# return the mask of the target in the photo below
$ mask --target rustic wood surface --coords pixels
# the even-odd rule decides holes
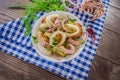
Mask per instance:
[[[96,55],[91,67],[89,75],[88,80],[120,80],[120,26],[119,28],[120,22],[120,0],[111,0],[111,1],[107,15],[106,22],[105,20],[105,25],[106,27],[104,28],[102,36],[100,41],[99,46],[97,50],[97,55]],[[38,67],[31,64],[29,64],[20,60],[5,53],[1,51],[0,52],[0,80],[65,80],[65,78],[60,77],[60,76],[42,69]],[[22,15],[24,11],[22,10],[12,10],[8,9],[8,7],[14,5],[19,4],[26,4],[30,2],[27,0],[0,0],[0,24],[7,22],[11,20],[16,19],[23,16],[24,15]]]

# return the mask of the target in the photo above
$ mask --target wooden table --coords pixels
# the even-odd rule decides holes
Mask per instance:
[[[91,67],[89,75],[88,80],[120,80],[120,0],[111,0],[111,1],[107,15],[106,22],[105,20],[105,25],[106,27],[104,28],[97,52],[97,53]],[[65,80],[65,78],[60,77],[60,76],[42,69],[38,67],[31,64],[29,64],[20,60],[5,53],[1,51],[0,52],[0,80]],[[10,6],[18,4],[26,4],[30,2],[27,0],[0,0],[0,24],[7,22],[11,20],[16,19],[23,16],[23,14],[22,16],[23,10],[12,10],[8,9],[8,6]]]

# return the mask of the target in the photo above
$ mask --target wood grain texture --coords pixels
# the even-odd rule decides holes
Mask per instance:
[[[4,23],[5,22],[9,22],[7,21],[13,20],[13,19],[7,16],[5,16],[5,15],[0,13],[0,24]],[[3,16],[4,16],[4,17],[3,18]]]
[[[118,0],[111,0],[111,1],[110,5],[117,8],[118,9],[120,9],[120,1]]]
[[[120,34],[119,30],[120,30],[119,24],[120,18],[120,0],[111,0],[110,6],[108,11],[107,16],[105,23],[106,28],[104,30],[99,44],[100,44],[97,50],[97,54],[95,58],[91,67],[90,72],[88,79],[89,80],[120,80],[120,45],[119,47],[120,41]],[[22,61],[16,58],[6,54],[7,53],[0,52],[0,80],[65,80],[65,79],[57,75],[50,72],[44,70],[40,68]],[[8,7],[13,5],[20,4],[26,4],[30,2],[27,0],[0,0],[0,24],[17,18],[22,17],[23,11],[24,10],[12,10],[8,9]]]
[[[120,66],[117,65],[112,63],[112,62],[106,60],[101,58],[101,57],[96,56],[92,64],[89,75],[88,80],[120,80]]]
[[[108,10],[107,15],[105,22],[105,24],[106,28],[116,33],[120,34],[120,30],[119,32],[120,28],[120,25],[119,27],[120,23],[120,0],[111,0],[111,2]]]
[[[113,32],[109,30],[105,29],[104,30],[100,41],[99,46],[97,50],[97,55],[109,60],[119,65],[120,65],[120,35]]]
[[[16,10],[8,9],[8,7],[16,5],[23,5],[29,3],[29,0],[0,0],[0,13],[10,17],[11,18],[15,19],[19,18],[23,16],[23,12],[25,12],[23,10],[19,10],[15,9]]]

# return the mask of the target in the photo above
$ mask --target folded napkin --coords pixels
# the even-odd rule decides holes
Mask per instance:
[[[75,11],[71,13],[75,14],[80,20],[82,20],[84,24],[84,25],[88,25],[88,21],[89,23],[89,24],[95,32],[96,38],[95,42],[92,45],[92,41],[90,36],[89,34],[88,40],[85,46],[85,47],[81,53],[75,58],[74,59],[67,62],[59,63],[52,62],[45,59],[38,54],[33,47],[30,38],[31,40],[31,36],[30,34],[27,38],[24,34],[25,29],[22,24],[21,19],[14,20],[4,24],[0,25],[0,50],[1,50],[6,53],[16,57],[22,60],[35,65],[43,68],[50,71],[58,74],[66,78],[68,78],[72,80],[86,80],[86,79],[88,76],[89,71],[92,61],[93,60],[96,53],[96,50],[98,46],[99,41],[104,25],[103,25],[106,15],[105,13],[101,18],[97,19],[94,21],[90,21],[90,19],[88,15],[84,13],[80,13],[76,11]],[[103,1],[105,8],[105,9],[107,13],[108,3],[109,5],[109,0],[103,0]],[[40,17],[46,13],[40,12],[38,16]]]

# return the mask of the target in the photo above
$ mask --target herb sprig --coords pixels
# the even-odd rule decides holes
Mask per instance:
[[[53,42],[52,44],[56,46],[59,42],[54,38],[52,38]]]
[[[38,41],[37,36],[32,36],[33,42],[34,43],[38,43]]]
[[[41,11],[46,12],[54,11],[55,10],[64,11],[65,9],[63,5],[62,6],[62,1],[60,0],[32,0],[34,1],[30,4],[26,5],[25,10],[26,8],[25,13],[26,17],[23,18],[22,21],[24,25],[25,29],[26,27],[26,32],[25,33],[27,37],[29,34],[30,34],[32,26],[31,28],[31,25],[32,21],[38,19],[37,14],[37,13]]]

